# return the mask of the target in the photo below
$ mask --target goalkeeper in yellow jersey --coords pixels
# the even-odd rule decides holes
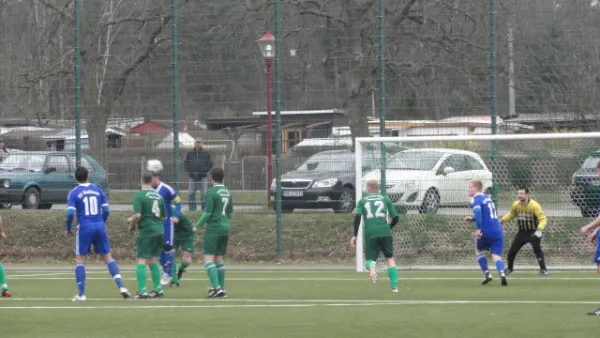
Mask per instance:
[[[506,272],[507,274],[513,272],[514,262],[517,254],[522,247],[530,242],[540,267],[540,275],[544,276],[548,274],[541,245],[542,233],[547,224],[547,219],[539,203],[531,199],[529,188],[525,186],[518,187],[518,200],[514,202],[509,212],[501,219],[502,225],[516,218],[519,229],[512,243],[507,256],[508,266]]]

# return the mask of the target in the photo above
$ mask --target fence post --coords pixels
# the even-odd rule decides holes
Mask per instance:
[[[276,194],[275,198],[276,216],[276,249],[277,257],[282,257],[282,230],[283,224],[281,206],[281,159],[282,153],[281,148],[281,109],[280,105],[281,101],[280,82],[280,53],[281,35],[280,0],[274,0],[274,16],[275,24],[274,30],[275,34],[274,69],[274,83],[275,117],[275,140],[276,166],[275,170],[276,174]]]

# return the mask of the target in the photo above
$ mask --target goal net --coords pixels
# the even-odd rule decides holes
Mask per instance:
[[[376,137],[356,139],[356,202],[364,196],[366,181],[375,178],[400,213],[400,220],[393,232],[395,257],[399,266],[405,267],[440,269],[454,269],[477,268],[473,234],[474,224],[464,222],[464,217],[472,215],[466,182],[473,179],[482,180],[485,192],[495,200],[499,218],[507,214],[511,206],[517,199],[518,186],[528,186],[532,199],[540,203],[548,220],[542,239],[542,245],[549,268],[591,268],[595,245],[586,242],[586,238],[579,236],[578,230],[595,216],[599,205],[600,181],[597,177],[596,166],[600,158],[600,133],[574,133],[568,134],[553,133],[549,134],[520,134],[413,137]],[[537,268],[537,262],[529,244],[520,250],[515,264],[516,268]],[[356,271],[364,271],[363,227],[361,222],[356,251]],[[518,228],[516,219],[504,225],[505,238],[504,257]],[[386,155],[384,165],[379,165],[382,161],[382,147]]]

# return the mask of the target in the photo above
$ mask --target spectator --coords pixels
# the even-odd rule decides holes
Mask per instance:
[[[184,164],[185,169],[188,173],[189,177],[188,198],[189,206],[189,210],[192,211],[196,210],[196,193],[199,188],[200,191],[201,206],[203,210],[205,206],[205,198],[208,183],[206,178],[213,166],[213,163],[208,152],[204,151],[201,142],[198,138],[195,143],[195,148],[187,154]]]
[[[0,138],[0,152],[8,153],[8,152],[4,144],[3,138]]]

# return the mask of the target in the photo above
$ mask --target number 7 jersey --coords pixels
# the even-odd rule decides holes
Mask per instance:
[[[209,189],[206,194],[206,203],[204,212],[210,213],[210,216],[206,222],[207,223],[207,227],[206,231],[215,234],[228,234],[230,225],[229,220],[233,212],[233,201],[229,190],[223,184],[218,184]]]
[[[391,200],[387,197],[377,194],[369,194],[359,201],[356,208],[356,215],[363,215],[365,237],[391,236],[392,232],[389,223],[389,218],[392,218],[398,215],[398,214]]]

